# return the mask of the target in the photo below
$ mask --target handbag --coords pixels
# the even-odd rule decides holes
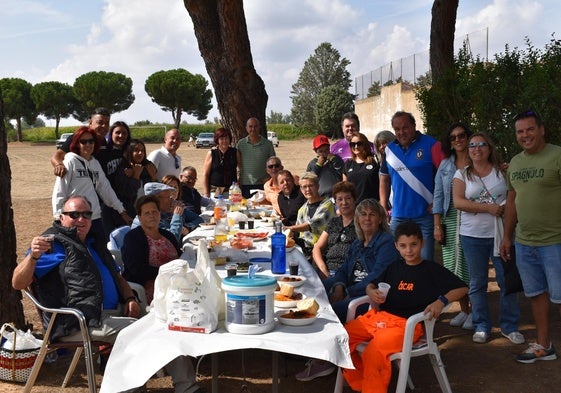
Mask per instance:
[[[511,259],[505,262],[501,259],[502,267],[503,265],[505,287],[504,290],[506,295],[523,291],[523,286],[516,263],[515,251],[515,247],[513,246],[510,251]]]
[[[42,341],[34,338],[29,331],[25,333],[17,329],[11,323],[5,323],[0,330],[1,345],[0,346],[0,379],[5,381],[26,383],[39,352]]]

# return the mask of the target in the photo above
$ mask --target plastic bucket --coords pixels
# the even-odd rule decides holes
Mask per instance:
[[[274,277],[261,275],[255,275],[252,279],[244,275],[224,278],[222,282],[222,287],[225,293],[226,313],[226,318],[225,327],[227,331],[236,334],[261,334],[271,331],[274,327],[274,291],[277,285],[277,281]]]

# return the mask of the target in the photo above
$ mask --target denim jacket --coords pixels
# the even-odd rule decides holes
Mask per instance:
[[[451,204],[452,186],[453,179],[456,171],[455,156],[452,155],[442,161],[437,171],[435,178],[435,184],[433,204],[433,214],[439,214],[445,217]]]

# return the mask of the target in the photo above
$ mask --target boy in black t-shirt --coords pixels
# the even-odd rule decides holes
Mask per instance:
[[[376,279],[367,286],[366,293],[371,300],[379,304],[379,310],[372,309],[365,314],[350,322],[345,326],[349,335],[349,344],[355,370],[345,369],[343,373],[352,389],[363,393],[386,392],[391,378],[391,364],[389,360],[390,354],[401,351],[407,318],[421,311],[431,314],[432,318],[438,318],[442,310],[449,302],[458,300],[467,294],[468,289],[465,283],[441,265],[421,259],[421,251],[424,243],[420,227],[411,220],[398,225],[395,232],[395,244],[402,258],[392,264]],[[361,357],[356,351],[356,346],[365,341],[370,341]],[[382,281],[391,285],[386,297],[378,287]],[[414,342],[418,340],[423,333],[421,323],[415,329]]]

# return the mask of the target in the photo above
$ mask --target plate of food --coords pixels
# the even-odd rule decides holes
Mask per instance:
[[[258,264],[253,263],[249,262],[236,262],[237,270],[238,273],[248,273],[249,269],[249,266],[253,265],[257,265],[257,271],[259,272],[263,271],[263,267]]]
[[[235,237],[238,238],[250,238],[254,241],[264,240],[265,239],[269,236],[269,232],[258,232],[251,230],[240,230],[240,231],[236,233]]]
[[[298,302],[305,298],[305,297],[302,293],[294,291],[294,287],[288,285],[280,284],[280,291],[274,291],[274,306],[281,308],[291,308],[296,307]]]
[[[280,323],[291,326],[303,326],[312,324],[317,318],[319,309],[319,305],[314,298],[306,298],[296,303],[296,310],[282,310],[277,312],[276,315]]]
[[[284,275],[275,275],[275,277],[279,285],[283,284],[286,285],[291,286],[295,288],[302,286],[306,281],[306,277],[302,276]]]

